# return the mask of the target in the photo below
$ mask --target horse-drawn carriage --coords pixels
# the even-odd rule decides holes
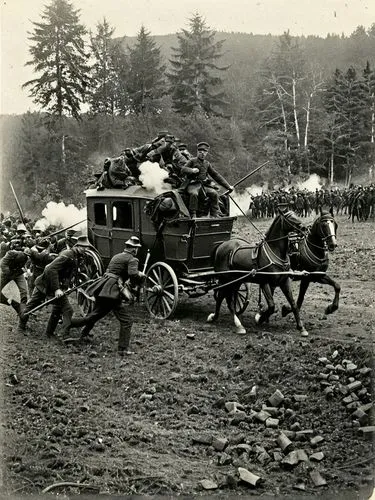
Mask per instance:
[[[328,264],[327,250],[333,250],[336,245],[336,225],[332,214],[322,212],[312,225],[308,233],[304,232],[302,221],[290,210],[281,210],[260,242],[253,246],[238,238],[232,238],[233,223],[236,218],[229,215],[228,202],[224,200],[224,216],[217,218],[203,217],[191,218],[183,198],[176,190],[157,196],[139,185],[122,189],[86,190],[88,237],[94,248],[88,251],[85,265],[79,270],[78,283],[101,275],[112,256],[122,251],[126,240],[132,235],[138,236],[142,244],[139,255],[141,267],[146,275],[143,298],[150,315],[155,318],[165,319],[171,316],[176,309],[180,295],[184,293],[191,297],[198,297],[213,290],[216,303],[215,313],[209,314],[208,321],[217,321],[221,303],[225,299],[232,314],[238,333],[245,331],[238,317],[249,305],[249,283],[259,284],[269,307],[256,314],[256,322],[266,322],[275,310],[273,296],[275,288],[280,287],[289,303],[289,308],[283,308],[283,315],[293,312],[298,330],[307,335],[299,314],[309,283],[314,281],[331,285],[335,290],[334,302],[325,310],[328,314],[337,310],[340,286],[325,274]],[[302,250],[292,269],[287,238],[296,231],[299,235]],[[78,294],[78,301],[83,311],[88,311],[92,303],[81,288]],[[290,277],[302,280],[297,303],[293,297]]]
[[[206,294],[218,284],[218,277],[213,269],[212,254],[214,249],[232,236],[233,223],[236,217],[230,217],[228,207],[225,216],[217,218],[202,217],[192,219],[182,198],[175,190],[159,196],[137,185],[123,190],[117,189],[90,189],[86,191],[87,214],[87,234],[94,248],[88,252],[85,265],[80,270],[79,281],[83,282],[101,275],[112,256],[124,250],[124,242],[132,235],[138,236],[142,245],[138,257],[146,276],[144,295],[145,304],[152,317],[164,319],[172,315],[176,308],[180,295],[184,293],[190,297],[196,297]],[[236,295],[236,313],[240,314],[247,308],[249,291],[248,284],[242,284]],[[87,311],[90,306],[90,300],[81,289],[78,294],[78,301],[82,310]],[[224,206],[229,207],[224,199]]]

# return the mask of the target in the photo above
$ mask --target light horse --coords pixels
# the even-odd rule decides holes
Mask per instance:
[[[292,232],[303,233],[302,223],[292,211],[283,211],[279,209],[279,213],[275,218],[262,241],[256,246],[252,246],[244,240],[236,238],[231,239],[218,246],[213,256],[213,263],[215,272],[234,271],[227,276],[223,274],[220,278],[220,284],[216,291],[216,311],[208,316],[207,321],[212,322],[218,319],[221,305],[225,297],[229,309],[232,314],[237,333],[247,333],[235,311],[235,301],[240,285],[244,282],[258,283],[267,302],[268,308],[258,313],[255,318],[256,322],[260,324],[267,321],[275,311],[274,292],[277,287],[281,289],[287,299],[294,314],[297,328],[304,337],[308,334],[301,321],[299,312],[292,294],[290,271],[290,260],[288,254],[288,234]],[[239,278],[235,271],[249,271]]]
[[[296,271],[306,271],[310,273],[319,272],[323,274],[309,274],[302,277],[299,290],[299,295],[297,301],[297,308],[301,309],[307,289],[312,282],[330,285],[335,289],[335,295],[333,301],[325,310],[325,314],[330,314],[336,311],[339,306],[339,297],[341,286],[330,277],[324,273],[328,269],[329,261],[329,252],[334,251],[337,245],[336,238],[337,224],[334,218],[333,211],[327,212],[320,211],[320,215],[315,219],[306,235],[298,242],[298,251],[290,255],[291,265],[292,269]],[[282,316],[285,316],[293,310],[285,304],[282,308]]]

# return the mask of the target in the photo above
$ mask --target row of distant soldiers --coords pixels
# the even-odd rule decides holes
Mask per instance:
[[[138,147],[131,148],[127,147],[117,156],[105,159],[102,172],[96,175],[97,179],[95,185],[98,189],[111,188],[125,188],[131,185],[140,184],[139,179],[141,174],[140,165],[146,161],[150,161],[156,163],[166,171],[166,177],[169,183],[174,187],[179,187],[182,181],[180,174],[182,168],[193,155],[188,151],[187,145],[178,138],[166,131],[160,131],[154,139],[149,142]]]
[[[263,193],[251,197],[248,209],[248,213],[253,218],[261,218],[274,217],[278,205],[286,203],[299,216],[304,217],[308,217],[314,213],[319,214],[319,207],[332,208],[336,214],[346,215],[354,221],[364,221],[375,218],[375,183],[368,186],[352,185],[347,188],[326,189],[322,188],[314,191],[310,191],[293,187],[288,191],[280,189]]]

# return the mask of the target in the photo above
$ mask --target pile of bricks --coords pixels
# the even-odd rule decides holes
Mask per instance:
[[[241,483],[256,487],[262,483],[262,474],[265,470],[280,469],[289,471],[297,467],[304,476],[308,473],[312,486],[325,486],[326,482],[317,468],[318,463],[324,459],[324,454],[318,448],[320,444],[324,442],[324,437],[316,434],[313,429],[303,429],[298,421],[295,409],[290,408],[289,404],[296,408],[299,404],[307,402],[307,396],[302,394],[296,394],[288,398],[284,397],[280,390],[276,390],[263,404],[259,403],[245,407],[237,401],[227,401],[222,404],[230,418],[229,424],[251,423],[252,426],[263,427],[265,431],[263,439],[254,442],[253,437],[243,433],[234,437],[194,436],[193,443],[207,444],[207,455],[217,454],[217,465],[222,466],[236,466],[236,474],[228,476],[226,486]],[[293,486],[297,489],[303,490],[307,487],[303,480]],[[213,489],[213,481],[202,483],[203,489]],[[253,387],[253,396],[256,397],[256,391]],[[281,426],[287,426],[288,430],[283,430]],[[254,470],[249,470],[250,465]]]
[[[360,367],[350,359],[340,359],[339,351],[334,351],[329,359],[326,357],[319,358],[318,362],[321,367],[317,377],[320,383],[321,389],[327,398],[341,397],[350,417],[349,425],[357,429],[362,435],[372,437],[375,431],[375,426],[371,425],[371,414],[373,406],[371,392],[371,368],[367,366]]]

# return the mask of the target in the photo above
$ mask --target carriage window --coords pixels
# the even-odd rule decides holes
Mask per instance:
[[[94,206],[94,212],[95,222],[96,224],[106,226],[107,224],[107,207],[105,203],[95,203]]]
[[[129,229],[133,228],[133,221],[132,206],[130,202],[114,202],[112,207],[112,211],[113,227],[120,228]]]

